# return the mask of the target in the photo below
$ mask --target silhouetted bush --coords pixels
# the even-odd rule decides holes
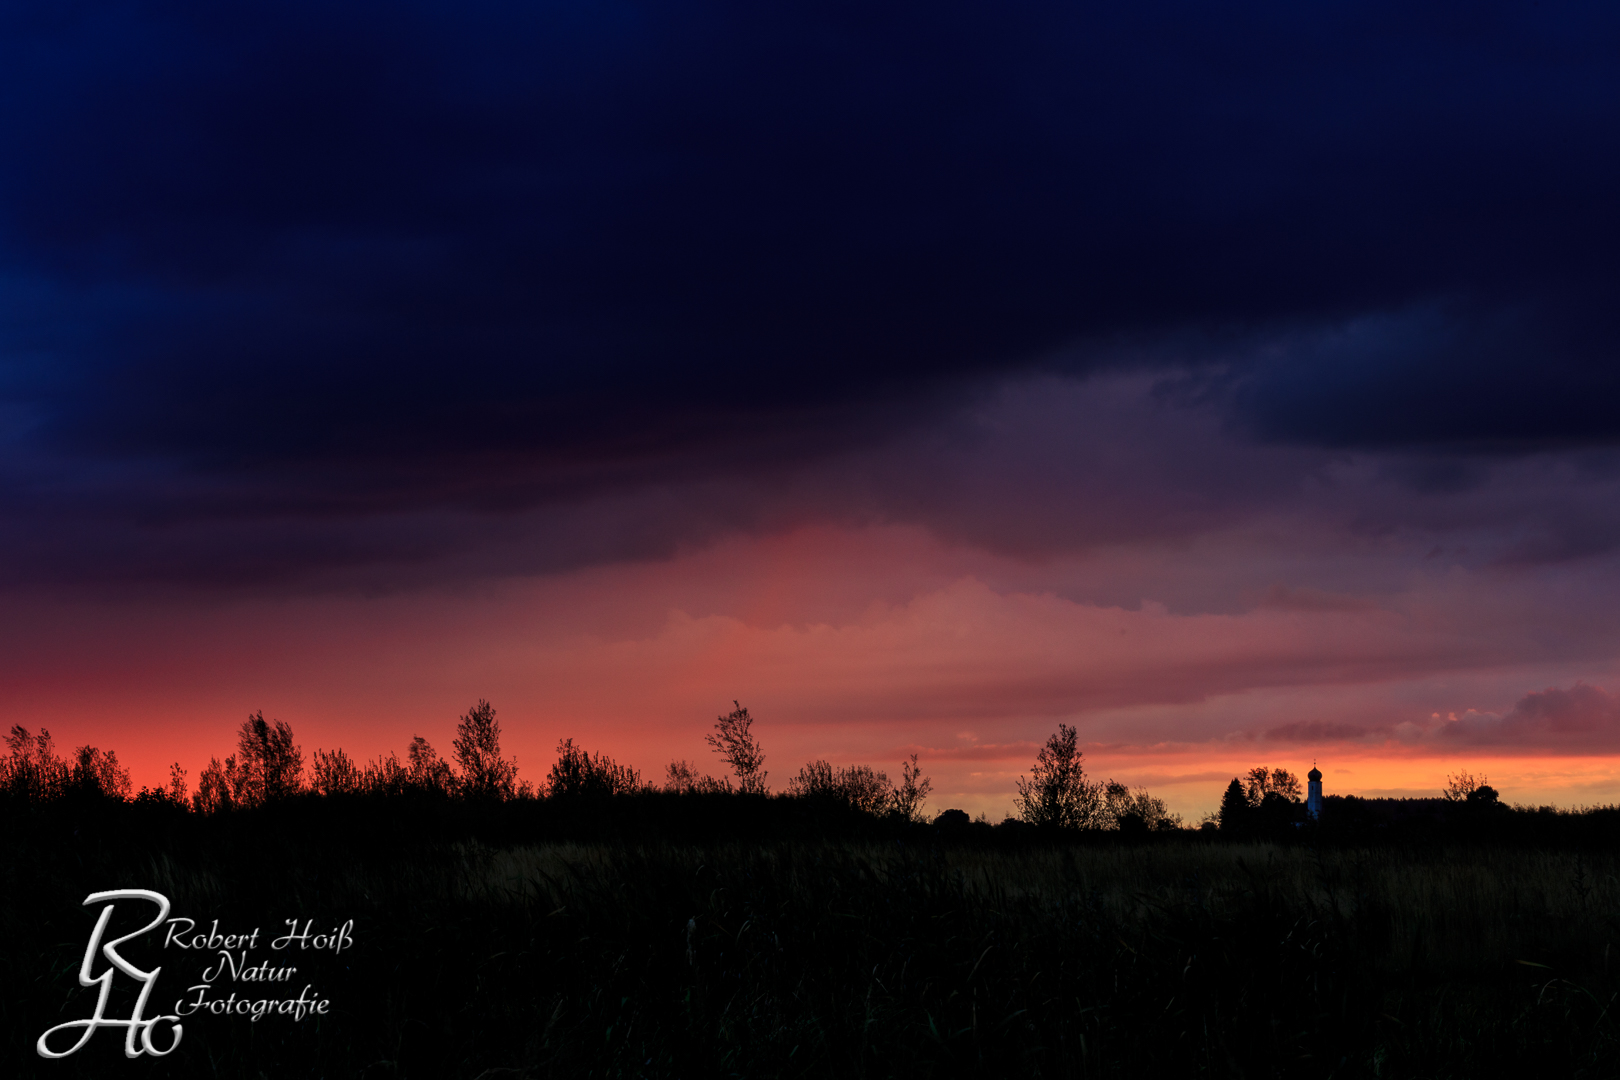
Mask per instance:
[[[866,766],[850,766],[836,768],[825,761],[815,761],[806,765],[789,781],[788,792],[793,797],[816,800],[831,800],[869,814],[885,814],[893,805],[894,793],[886,774]]]
[[[618,764],[606,755],[592,755],[574,746],[571,738],[565,738],[557,744],[558,759],[551,768],[546,786],[546,795],[556,798],[602,798],[639,792],[643,788],[638,770]]]
[[[934,821],[934,826],[943,832],[960,832],[966,829],[971,820],[970,816],[963,810],[951,808],[941,811]]]
[[[695,765],[682,759],[670,763],[667,767],[664,788],[666,792],[686,794],[692,793],[713,794],[728,793],[732,790],[729,781],[723,778],[716,778],[700,773]]]

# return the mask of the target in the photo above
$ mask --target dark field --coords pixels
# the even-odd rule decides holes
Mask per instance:
[[[1612,1076],[1620,1072],[1616,1004],[1620,862],[1604,847],[1474,843],[1228,843],[1191,833],[1053,843],[1025,832],[882,829],[788,817],[762,799],[729,836],[698,844],[677,838],[703,796],[657,796],[593,841],[543,840],[600,823],[584,808],[569,822],[428,805],[328,804],[315,799],[214,817],[133,804],[19,808],[6,817],[4,1002],[10,1076],[426,1077],[803,1076]],[[76,978],[97,909],[80,906],[88,892],[125,887],[155,888],[202,929],[282,931],[286,919],[314,920],[317,931],[354,919],[352,950],[294,957],[297,984],[233,988],[288,998],[309,981],[333,1004],[327,1017],[191,1016],[171,1057],[124,1059],[122,1031],[101,1030],[73,1057],[42,1061],[33,1042],[49,1026],[90,1015],[96,995]],[[164,965],[147,1016],[167,1012],[216,955],[161,948],[157,931],[124,950],[138,966]],[[106,1015],[127,1017],[132,996],[126,979]],[[129,930],[156,912],[129,901]],[[250,960],[284,961],[260,945]]]

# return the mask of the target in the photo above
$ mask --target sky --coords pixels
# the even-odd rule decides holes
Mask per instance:
[[[116,751],[142,785],[225,755],[249,712],[290,722],[300,744],[375,758],[422,736],[447,751],[458,715],[489,699],[524,777],[541,780],[562,737],[658,776],[675,757],[722,771],[701,737],[737,701],[752,711],[774,789],[812,758],[888,769],[915,752],[935,787],[929,804],[1000,818],[1043,741],[1063,723],[1078,728],[1090,775],[1146,786],[1193,821],[1248,767],[1322,768],[1329,794],[1435,795],[1451,772],[1485,773],[1508,801],[1578,805],[1620,801],[1620,66],[1620,11],[1602,4],[897,2],[129,3],[18,0],[0,14],[0,720]]]

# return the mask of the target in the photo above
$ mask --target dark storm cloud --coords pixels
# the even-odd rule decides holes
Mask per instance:
[[[363,562],[391,542],[398,558],[429,558],[479,541],[416,522],[443,510],[499,516],[719,477],[759,477],[916,428],[1011,374],[1171,361],[1209,365],[1204,387],[1251,436],[1335,447],[1439,445],[1463,452],[1610,443],[1614,283],[1618,17],[1590,6],[1395,5],[751,4],[102,4],[11,5],[0,33],[0,433],[8,454],[0,490],[14,552],[49,572],[207,574],[212,538],[267,522],[298,535],[247,566]],[[703,530],[683,523],[661,538],[562,543],[605,551],[651,551]],[[730,507],[716,521],[747,522],[756,511]]]
[[[1496,454],[1613,443],[1620,423],[1612,403],[1620,389],[1620,325],[1614,314],[1614,281],[1605,279],[1600,290],[1585,282],[1569,284],[1563,297],[1499,295],[1350,320],[1255,348],[1256,361],[1235,380],[1236,414],[1250,429],[1265,439],[1339,447],[1371,447]],[[1419,457],[1401,466],[1419,489],[1453,491],[1483,480],[1486,471],[1477,463]]]

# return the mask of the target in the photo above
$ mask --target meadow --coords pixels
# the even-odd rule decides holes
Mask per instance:
[[[411,799],[338,801],[311,797],[213,816],[142,803],[14,805],[3,811],[6,940],[0,954],[9,1076],[438,1077],[1145,1076],[1314,1077],[1614,1076],[1618,1066],[1620,862],[1610,844],[1299,839],[1235,843],[1207,833],[1055,837],[1017,829],[952,829],[813,814],[783,798],[651,794],[571,807],[476,807]],[[76,978],[95,910],[80,906],[89,891],[132,886],[158,890],[201,926],[279,928],[290,918],[328,927],[353,919],[353,949],[300,962],[332,1007],[325,1017],[192,1015],[172,1056],[125,1060],[121,1034],[103,1030],[71,1058],[41,1061],[33,1042],[49,1026],[89,1015],[96,995]],[[165,966],[153,1002],[167,1012],[209,957],[157,949],[156,935],[125,947],[136,963]],[[129,988],[119,989],[107,1014],[128,1013]]]

